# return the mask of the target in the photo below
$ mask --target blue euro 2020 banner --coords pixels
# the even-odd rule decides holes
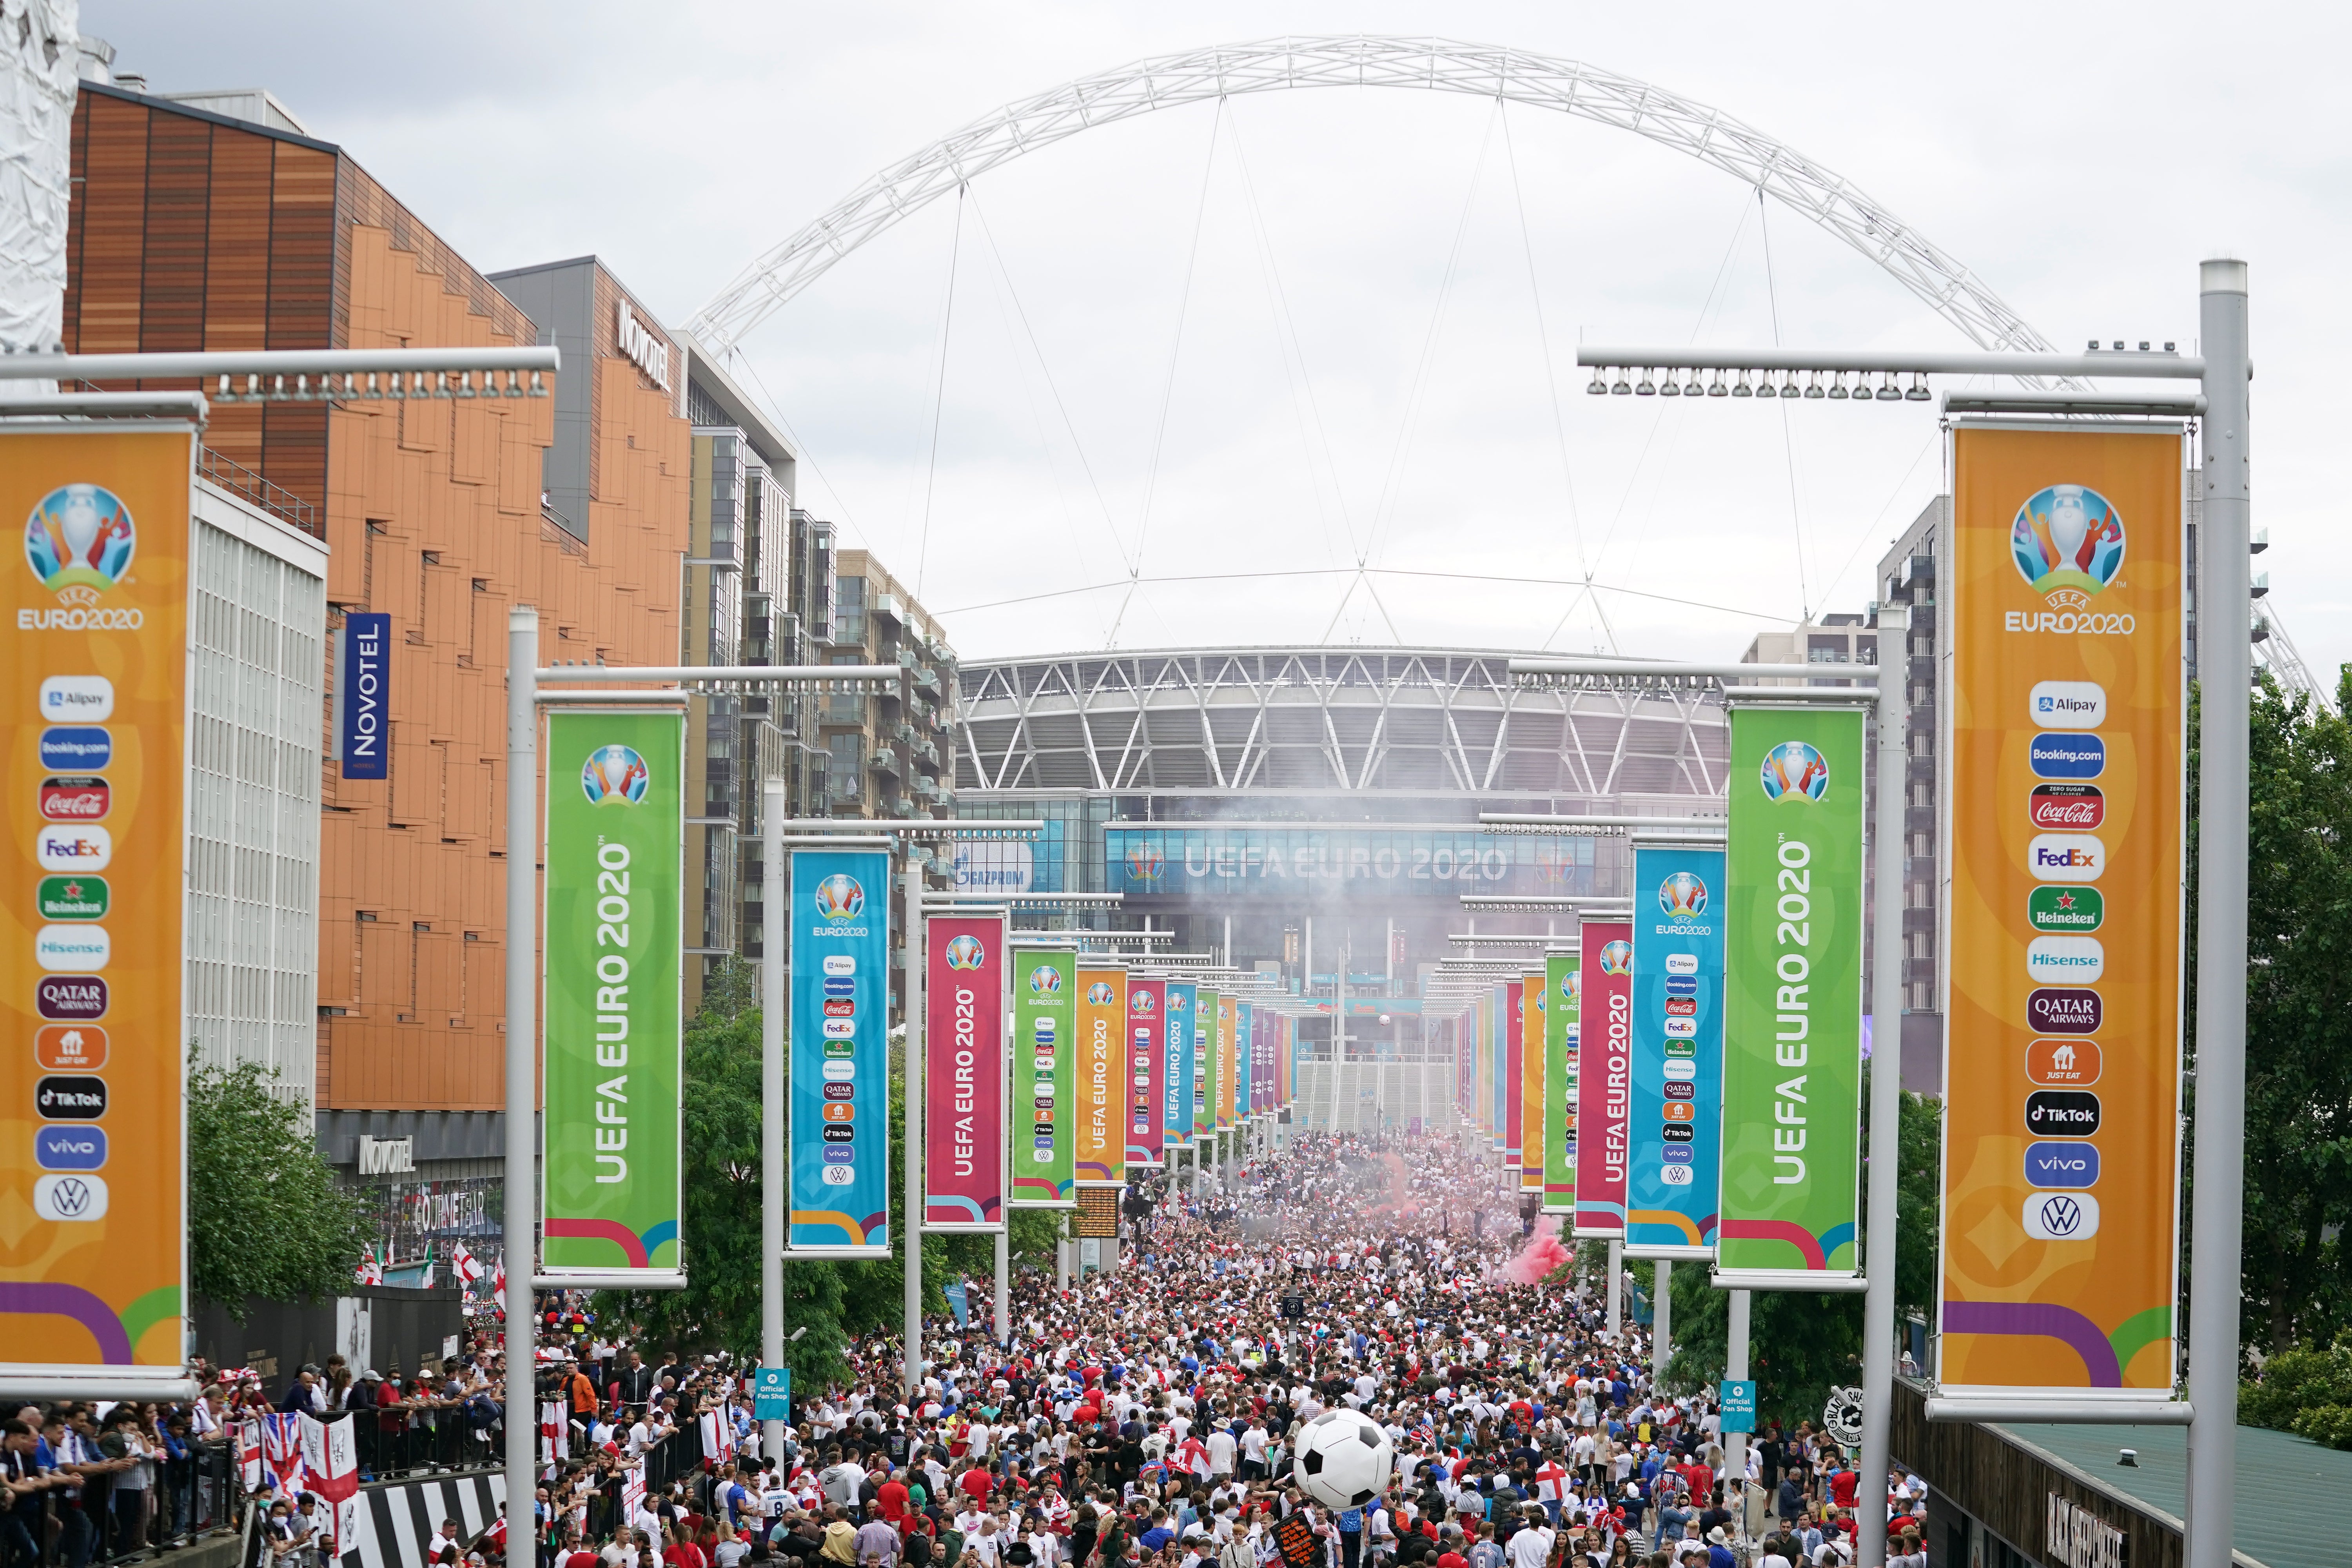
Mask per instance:
[[[790,879],[791,980],[789,1251],[807,1256],[854,1258],[886,1256],[889,1251],[887,1003],[888,856],[880,850],[793,850]]]
[[[1711,1258],[1717,1238],[1719,1188],[1726,945],[1722,900],[1727,857],[1721,848],[1636,845],[1634,856],[1631,1080],[1626,1250],[1637,1258]]]

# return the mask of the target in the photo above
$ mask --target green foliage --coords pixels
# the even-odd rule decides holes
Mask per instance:
[[[2239,1410],[2241,1423],[2297,1433],[2322,1444],[2339,1448],[2352,1448],[2352,1335],[2347,1335],[2327,1350],[2291,1349],[2268,1358],[2258,1380],[2241,1384]]]
[[[2352,847],[2344,828],[2352,819],[2352,722],[2306,698],[2289,699],[2265,679],[2251,710],[2244,1232],[2241,1288],[2242,1336],[2279,1365],[2294,1347],[2329,1344],[2352,1325],[2352,1269],[2337,1233],[2352,1217]],[[2193,873],[2198,757],[2189,763]],[[2340,677],[2338,705],[2352,698],[2352,667]]]
[[[247,1299],[310,1300],[338,1294],[351,1284],[363,1248],[364,1212],[357,1197],[341,1186],[317,1149],[309,1106],[281,1094],[277,1073],[249,1061],[225,1069],[198,1063],[192,1048],[186,1110],[189,1147],[189,1206],[194,1289],[242,1322]]]

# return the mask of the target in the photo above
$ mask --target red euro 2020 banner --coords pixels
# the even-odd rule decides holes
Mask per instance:
[[[1004,921],[1001,915],[933,917],[928,921],[925,1056],[924,1230],[995,1232],[1005,1226],[1007,1194],[1003,1022]]]
[[[1630,1104],[1631,994],[1631,923],[1586,921],[1580,927],[1580,969],[1583,989],[1578,1047],[1579,1076],[1575,1236],[1621,1237],[1625,1228]]]

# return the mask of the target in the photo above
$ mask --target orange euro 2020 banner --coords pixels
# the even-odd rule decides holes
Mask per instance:
[[[128,1394],[178,1377],[182,1366],[185,1228],[182,992],[188,569],[194,432],[186,428],[33,429],[0,434],[0,513],[25,520],[18,559],[0,569],[0,690],[6,703],[5,818],[14,842],[0,883],[0,1007],[8,1027],[0,1101],[0,1177],[9,1217],[0,1228],[0,1324],[5,1324],[5,1375],[29,1384]]]
[[[1943,613],[1948,616],[1950,732],[1947,780],[1950,863],[1938,1380],[1948,1394],[2114,1391],[2167,1396],[2173,1387],[2179,1170],[2178,1131],[2184,836],[2184,441],[2178,428],[2126,431],[1987,424],[1955,430],[1952,529]]]
[[[1076,973],[1080,996],[1076,1010],[1077,1079],[1075,1089],[1075,1177],[1078,1187],[1123,1184],[1125,1177],[1125,1139],[1122,1111],[1123,1061],[1128,999],[1124,968],[1082,962]]]

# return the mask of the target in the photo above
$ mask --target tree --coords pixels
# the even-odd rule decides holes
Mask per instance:
[[[286,1093],[275,1070],[248,1060],[223,1068],[198,1062],[192,1047],[186,1106],[189,1164],[189,1207],[194,1290],[243,1322],[247,1300],[310,1300],[339,1294],[351,1285],[364,1246],[364,1211],[357,1196],[341,1186],[317,1148],[309,1105]]]
[[[2338,1232],[2352,1215],[2352,847],[2345,835],[2352,817],[2352,725],[2340,711],[2352,694],[2352,666],[2339,675],[2338,712],[2303,696],[2289,698],[2266,679],[2252,700],[2250,720],[2247,1045],[2242,1324],[2243,1343],[2267,1353],[2330,1345],[2352,1321],[2352,1275]],[[2199,758],[2189,759],[2192,877]]]

